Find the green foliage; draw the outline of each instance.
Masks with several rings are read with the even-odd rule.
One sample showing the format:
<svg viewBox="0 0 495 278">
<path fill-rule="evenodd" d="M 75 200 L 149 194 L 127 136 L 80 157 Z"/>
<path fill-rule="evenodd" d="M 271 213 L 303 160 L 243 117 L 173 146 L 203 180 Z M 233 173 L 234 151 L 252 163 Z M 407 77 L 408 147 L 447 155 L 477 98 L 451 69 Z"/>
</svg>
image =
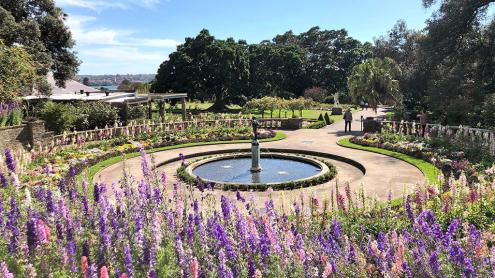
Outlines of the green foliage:
<svg viewBox="0 0 495 278">
<path fill-rule="evenodd" d="M 482 121 L 484 126 L 489 127 L 495 127 L 495 120 L 494 122 L 495 116 L 495 94 L 490 95 L 492 96 L 487 97 L 483 106 L 482 113 Z"/>
<path fill-rule="evenodd" d="M 22 124 L 23 116 L 23 112 L 21 108 L 17 108 L 13 109 L 9 116 L 7 125 L 16 126 Z"/>
<path fill-rule="evenodd" d="M 76 130 L 87 130 L 94 129 L 97 127 L 101 129 L 107 126 L 112 126 L 119 120 L 118 109 L 114 107 L 109 104 L 101 102 L 94 102 L 88 103 L 84 102 L 77 105 L 76 107 L 76 111 L 77 116 L 75 121 L 74 126 Z"/>
<path fill-rule="evenodd" d="M 317 121 L 312 123 L 304 127 L 304 128 L 309 129 L 319 129 L 325 127 L 327 125 L 325 121 L 321 121 L 319 120 Z"/>
<path fill-rule="evenodd" d="M 72 127 L 76 117 L 75 110 L 74 106 L 48 101 L 50 102 L 46 102 L 42 109 L 41 113 L 41 117 L 45 122 L 45 127 L 49 130 L 53 131 L 58 134 L 71 128 Z"/>
<path fill-rule="evenodd" d="M 128 109 L 127 119 L 130 120 L 134 120 L 146 118 L 147 111 L 147 107 L 142 105 L 133 105 L 135 106 L 130 106 Z"/>
<path fill-rule="evenodd" d="M 29 54 L 25 48 L 17 46 L 8 47 L 4 45 L 0 37 L 0 65 L 2 65 L 0 68 L 0 103 L 8 103 L 16 101 L 21 95 L 30 93 L 33 88 L 45 93 L 47 91 L 46 78 L 43 76 L 38 74 L 36 68 L 33 66 L 34 62 L 32 55 Z"/>
<path fill-rule="evenodd" d="M 249 64 L 248 49 L 245 42 L 236 42 L 231 38 L 224 40 L 220 40 L 210 35 L 209 31 L 204 28 L 196 38 L 186 38 L 185 43 L 177 48 L 177 51 L 170 54 L 169 59 L 165 61 L 161 64 L 157 74 L 156 79 L 152 86 L 151 91 L 157 93 L 165 93 L 169 91 L 180 92 L 187 92 L 192 93 L 191 97 L 202 100 L 210 99 L 212 95 L 215 102 L 210 109 L 215 110 L 225 110 L 228 103 L 242 103 L 246 98 L 242 93 L 246 90 L 246 86 L 249 76 Z"/>
<path fill-rule="evenodd" d="M 28 1 L 6 0 L 0 2 L 0 39 L 9 47 L 16 45 L 23 45 L 32 56 L 38 68 L 40 75 L 44 76 L 48 71 L 52 71 L 55 79 L 59 85 L 63 85 L 64 81 L 74 76 L 78 69 L 79 63 L 75 54 L 71 49 L 74 45 L 70 31 L 64 22 L 66 16 L 60 8 L 56 7 L 53 0 L 32 0 Z"/>
<path fill-rule="evenodd" d="M 324 116 L 325 121 L 326 125 L 329 125 L 333 123 L 333 122 L 330 117 L 327 111 Z"/>
<path fill-rule="evenodd" d="M 491 1 L 424 0 L 425 5 L 435 9 L 432 18 L 428 20 L 426 28 L 420 31 L 408 30 L 404 21 L 399 21 L 387 35 L 376 40 L 375 55 L 380 58 L 389 57 L 393 58 L 403 70 L 403 74 L 400 78 L 400 89 L 404 95 L 404 105 L 408 111 L 417 111 L 424 109 L 429 112 L 431 121 L 452 125 L 491 126 L 484 114 L 485 109 L 484 105 L 495 92 L 493 54 L 495 50 L 495 19 L 489 14 Z M 411 120 L 416 117 L 414 113 L 405 114 L 406 119 Z"/>
<path fill-rule="evenodd" d="M 317 120 L 320 121 L 325 121 L 323 116 L 324 115 L 320 113 L 320 115 L 319 115 Z"/>
<path fill-rule="evenodd" d="M 242 104 L 249 99 L 258 98 L 265 96 L 276 96 L 284 98 L 296 98 L 303 95 L 305 89 L 315 87 L 321 87 L 321 91 L 340 92 L 346 92 L 346 78 L 354 65 L 358 64 L 371 55 L 371 43 L 362 44 L 357 40 L 349 37 L 346 30 L 322 30 L 315 27 L 299 35 L 295 35 L 289 32 L 274 38 L 272 42 L 264 41 L 259 44 L 247 45 L 245 41 L 236 42 L 232 39 L 220 40 L 210 35 L 209 30 L 203 30 L 194 38 L 186 38 L 184 44 L 180 46 L 170 55 L 169 60 L 163 62 L 158 71 L 155 81 L 152 85 L 151 91 L 156 93 L 177 92 L 188 92 L 192 98 L 203 100 L 215 100 L 212 110 L 223 110 L 227 104 Z M 323 100 L 320 92 L 318 102 Z"/>
<path fill-rule="evenodd" d="M 366 61 L 361 64 L 354 67 L 351 74 L 348 79 L 349 92 L 356 103 L 363 99 L 367 101 L 372 109 L 376 110 L 379 104 L 392 104 L 401 103 L 402 97 L 399 88 L 399 81 L 396 79 L 401 75 L 401 71 L 399 67 L 392 59 L 388 58 L 380 59 L 374 58 Z"/>
</svg>

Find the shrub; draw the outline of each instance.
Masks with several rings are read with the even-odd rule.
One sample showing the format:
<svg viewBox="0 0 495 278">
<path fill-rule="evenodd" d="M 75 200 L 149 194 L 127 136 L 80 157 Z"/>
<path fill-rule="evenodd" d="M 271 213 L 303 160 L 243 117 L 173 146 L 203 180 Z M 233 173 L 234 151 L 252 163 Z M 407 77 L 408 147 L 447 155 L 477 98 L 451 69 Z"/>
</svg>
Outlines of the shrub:
<svg viewBox="0 0 495 278">
<path fill-rule="evenodd" d="M 308 129 L 319 129 L 324 127 L 328 124 L 325 123 L 325 121 L 319 121 L 312 123 L 306 126 L 305 128 Z"/>
<path fill-rule="evenodd" d="M 327 125 L 333 124 L 332 123 L 332 121 L 329 116 L 327 112 L 326 112 L 324 116 L 325 122 Z"/>
<path fill-rule="evenodd" d="M 147 113 L 147 107 L 142 105 L 136 105 L 138 106 L 133 106 L 129 107 L 127 117 L 128 120 L 132 120 L 141 119 L 145 118 Z"/>
<path fill-rule="evenodd" d="M 119 120 L 118 109 L 114 107 L 109 104 L 100 102 L 92 102 L 90 103 L 82 103 L 77 106 L 77 118 L 75 122 L 75 128 L 78 130 L 86 130 L 98 128 L 103 128 L 106 126 L 111 126 Z"/>
<path fill-rule="evenodd" d="M 50 130 L 58 134 L 70 129 L 73 125 L 75 118 L 75 110 L 73 106 L 61 103 L 57 103 L 49 101 L 45 103 L 41 112 L 41 117 L 45 122 L 45 127 Z"/>
<path fill-rule="evenodd" d="M 324 121 L 324 118 L 322 114 L 320 112 L 319 118 L 318 116 L 318 121 Z"/>
</svg>

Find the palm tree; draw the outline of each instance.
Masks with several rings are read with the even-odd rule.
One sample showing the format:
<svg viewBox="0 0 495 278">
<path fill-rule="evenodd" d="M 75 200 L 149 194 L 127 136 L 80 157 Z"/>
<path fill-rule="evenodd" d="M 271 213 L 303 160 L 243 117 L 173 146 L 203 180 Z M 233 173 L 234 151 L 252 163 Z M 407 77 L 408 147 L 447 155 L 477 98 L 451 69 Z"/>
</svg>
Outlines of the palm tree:
<svg viewBox="0 0 495 278">
<path fill-rule="evenodd" d="M 367 60 L 360 64 L 354 67 L 348 79 L 348 85 L 351 96 L 355 102 L 362 100 L 366 100 L 371 108 L 376 111 L 379 104 L 394 105 L 401 102 L 402 99 L 402 95 L 399 89 L 399 83 L 398 78 L 401 74 L 400 68 L 394 60 L 390 58 L 378 59 L 380 58 L 373 58 Z"/>
</svg>

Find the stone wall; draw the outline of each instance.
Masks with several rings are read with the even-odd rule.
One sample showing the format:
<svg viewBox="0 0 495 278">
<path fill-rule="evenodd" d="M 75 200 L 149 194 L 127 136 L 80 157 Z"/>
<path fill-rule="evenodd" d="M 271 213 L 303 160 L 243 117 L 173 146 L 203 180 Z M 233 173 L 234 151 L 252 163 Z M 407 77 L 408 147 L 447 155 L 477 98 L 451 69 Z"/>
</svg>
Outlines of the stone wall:
<svg viewBox="0 0 495 278">
<path fill-rule="evenodd" d="M 26 143 L 30 142 L 30 137 L 26 123 L 22 125 L 11 127 L 6 127 L 0 128 L 0 151 L 8 147 L 14 149 L 22 147 Z"/>
<path fill-rule="evenodd" d="M 0 151 L 7 147 L 14 149 L 24 147 L 31 146 L 31 147 L 43 142 L 48 134 L 46 132 L 43 121 L 34 121 L 28 122 L 18 126 L 0 128 Z"/>
</svg>

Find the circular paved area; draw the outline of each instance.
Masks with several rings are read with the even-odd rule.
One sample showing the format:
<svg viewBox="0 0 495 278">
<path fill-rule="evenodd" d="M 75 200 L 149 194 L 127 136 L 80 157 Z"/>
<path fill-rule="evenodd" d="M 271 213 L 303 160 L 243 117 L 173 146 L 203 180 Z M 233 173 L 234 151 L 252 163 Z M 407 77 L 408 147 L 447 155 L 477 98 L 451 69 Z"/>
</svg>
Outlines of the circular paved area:
<svg viewBox="0 0 495 278">
<path fill-rule="evenodd" d="M 300 197 L 301 194 L 308 196 L 314 195 L 322 199 L 328 198 L 332 189 L 334 189 L 337 182 L 341 188 L 348 182 L 352 191 L 356 191 L 363 185 L 367 196 L 376 197 L 380 200 L 386 200 L 390 190 L 394 199 L 410 191 L 417 184 L 425 183 L 425 177 L 419 169 L 403 161 L 384 155 L 341 147 L 336 144 L 342 137 L 351 135 L 344 133 L 344 122 L 340 121 L 324 128 L 316 130 L 304 129 L 293 131 L 285 131 L 287 138 L 280 141 L 261 143 L 262 148 L 270 148 L 307 150 L 328 153 L 350 158 L 362 164 L 366 169 L 365 175 L 358 169 L 348 164 L 338 161 L 329 160 L 337 167 L 338 173 L 336 179 L 321 185 L 301 189 L 286 191 L 275 191 L 271 193 L 273 199 L 277 206 L 283 201 L 287 202 Z M 138 180 L 142 177 L 139 156 L 107 167 L 95 175 L 94 182 L 116 183 L 122 175 L 124 168 Z M 245 143 L 241 144 L 229 144 L 193 147 L 159 152 L 152 154 L 152 158 L 157 165 L 172 158 L 177 157 L 181 152 L 185 155 L 202 152 L 227 149 L 232 150 L 249 148 L 250 144 Z M 158 167 L 168 175 L 167 183 L 171 185 L 176 182 L 175 170 L 178 166 L 177 162 Z M 360 130 L 360 117 L 377 116 L 372 110 L 354 112 L 353 130 Z M 256 202 L 262 205 L 269 197 L 268 192 L 254 192 Z M 235 192 L 217 190 L 214 194 L 218 196 L 225 195 L 235 197 Z M 378 109 L 378 116 L 385 113 L 383 109 Z M 354 132 L 354 136 L 360 132 Z"/>
</svg>

